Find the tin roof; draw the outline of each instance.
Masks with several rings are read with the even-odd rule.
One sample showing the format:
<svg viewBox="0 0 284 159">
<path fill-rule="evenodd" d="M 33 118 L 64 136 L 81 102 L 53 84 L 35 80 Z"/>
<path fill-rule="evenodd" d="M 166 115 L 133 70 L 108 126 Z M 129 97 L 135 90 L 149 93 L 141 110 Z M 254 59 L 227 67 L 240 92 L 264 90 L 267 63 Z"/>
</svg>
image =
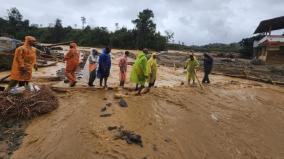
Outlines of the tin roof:
<svg viewBox="0 0 284 159">
<path fill-rule="evenodd" d="M 279 17 L 275 18 L 262 21 L 261 21 L 259 25 L 255 31 L 254 34 L 259 33 L 263 33 L 275 30 L 284 29 L 284 16 Z"/>
</svg>

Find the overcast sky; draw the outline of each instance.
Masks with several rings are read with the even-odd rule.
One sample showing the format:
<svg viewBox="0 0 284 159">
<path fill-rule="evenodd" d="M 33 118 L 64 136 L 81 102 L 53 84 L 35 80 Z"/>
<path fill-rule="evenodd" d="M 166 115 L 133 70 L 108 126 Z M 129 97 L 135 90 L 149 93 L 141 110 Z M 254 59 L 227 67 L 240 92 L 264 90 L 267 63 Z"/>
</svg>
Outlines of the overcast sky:
<svg viewBox="0 0 284 159">
<path fill-rule="evenodd" d="M 127 26 L 129 29 L 134 27 L 131 21 L 136 18 L 139 11 L 148 8 L 154 11 L 155 16 L 154 21 L 157 25 L 157 30 L 164 34 L 164 30 L 169 30 L 175 33 L 175 42 L 180 41 L 190 45 L 195 44 L 199 45 L 209 43 L 220 42 L 227 43 L 240 41 L 242 38 L 251 36 L 261 20 L 268 19 L 280 16 L 284 16 L 284 0 L 0 0 L 0 16 L 3 17 L 7 15 L 7 9 L 14 7 L 18 8 L 23 15 L 25 19 L 29 19 L 31 24 L 41 24 L 46 26 L 50 23 L 54 23 L 56 18 L 60 18 L 64 26 L 71 25 L 73 28 L 75 24 L 81 28 L 81 22 L 80 17 L 84 15 L 87 19 L 87 24 L 92 27 L 99 26 L 106 26 L 111 30 L 115 30 L 115 23 L 119 23 L 119 26 Z"/>
</svg>

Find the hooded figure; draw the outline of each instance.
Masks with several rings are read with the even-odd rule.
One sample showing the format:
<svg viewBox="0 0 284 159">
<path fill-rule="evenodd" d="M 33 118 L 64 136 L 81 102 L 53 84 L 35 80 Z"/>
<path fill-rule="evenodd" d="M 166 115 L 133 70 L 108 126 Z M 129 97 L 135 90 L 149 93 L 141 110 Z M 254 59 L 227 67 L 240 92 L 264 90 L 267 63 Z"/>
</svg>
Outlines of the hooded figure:
<svg viewBox="0 0 284 159">
<path fill-rule="evenodd" d="M 140 94 L 142 89 L 144 88 L 145 82 L 147 78 L 147 73 L 146 69 L 147 63 L 147 59 L 145 55 L 146 52 L 147 54 L 147 50 L 143 50 L 143 52 L 140 52 L 137 57 L 134 63 L 131 74 L 130 79 L 130 81 L 136 84 L 136 90 L 139 90 L 138 94 Z M 141 85 L 140 89 L 139 86 L 139 85 Z"/>
<path fill-rule="evenodd" d="M 91 49 L 90 54 L 88 58 L 84 67 L 84 76 L 87 81 L 88 81 L 88 85 L 90 86 L 94 86 L 94 84 L 93 84 L 96 78 L 97 70 L 98 61 L 99 57 L 99 52 L 95 49 Z"/>
<path fill-rule="evenodd" d="M 70 47 L 69 51 L 66 54 L 64 58 L 64 59 L 66 62 L 65 74 L 68 79 L 70 83 L 70 86 L 73 87 L 76 85 L 76 78 L 75 73 L 77 68 L 79 64 L 80 58 L 80 54 L 78 50 L 77 49 L 77 45 L 76 43 L 72 43 L 71 42 Z"/>
<path fill-rule="evenodd" d="M 149 88 L 153 86 L 154 86 L 156 80 L 157 74 L 157 65 L 156 56 L 158 56 L 154 53 L 153 53 L 147 63 L 147 71 L 146 69 L 148 78 L 147 80 L 149 84 Z"/>
<path fill-rule="evenodd" d="M 195 83 L 196 71 L 196 69 L 199 65 L 199 63 L 193 55 L 190 55 L 190 59 L 188 59 L 186 63 L 184 68 L 187 70 L 187 76 L 188 84 L 190 84 L 190 81 L 193 80 L 193 84 Z"/>
<path fill-rule="evenodd" d="M 210 72 L 211 73 L 213 66 L 213 58 L 207 54 L 205 52 L 204 57 L 204 77 L 202 81 L 204 83 L 210 83 L 209 76 Z"/>
<path fill-rule="evenodd" d="M 102 83 L 104 79 L 104 87 L 107 87 L 107 80 L 110 74 L 111 64 L 111 59 L 110 55 L 111 49 L 107 47 L 102 50 L 102 53 L 99 57 L 99 65 L 97 73 L 98 78 L 100 78 L 100 86 L 102 86 Z"/>
<path fill-rule="evenodd" d="M 127 73 L 127 57 L 129 56 L 129 52 L 127 51 L 126 51 L 123 56 L 124 57 L 120 58 L 119 63 L 120 74 L 119 72 L 120 85 L 122 87 L 124 87 L 125 82 Z"/>
<path fill-rule="evenodd" d="M 11 80 L 7 88 L 7 90 L 8 90 L 17 85 L 22 86 L 28 85 L 28 84 L 32 77 L 32 70 L 34 67 L 36 71 L 37 70 L 36 59 L 36 48 L 32 47 L 36 40 L 34 37 L 30 36 L 26 36 L 25 38 L 24 45 L 21 46 L 16 49 L 15 52 L 12 67 L 11 74 L 10 78 Z"/>
</svg>

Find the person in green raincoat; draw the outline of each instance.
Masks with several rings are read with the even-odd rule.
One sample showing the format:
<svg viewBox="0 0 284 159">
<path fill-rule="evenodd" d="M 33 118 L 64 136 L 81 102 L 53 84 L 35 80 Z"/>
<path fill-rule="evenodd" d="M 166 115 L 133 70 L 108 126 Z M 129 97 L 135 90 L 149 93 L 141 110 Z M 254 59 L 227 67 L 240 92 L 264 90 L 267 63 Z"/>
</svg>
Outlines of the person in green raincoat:
<svg viewBox="0 0 284 159">
<path fill-rule="evenodd" d="M 156 53 L 153 53 L 147 63 L 147 71 L 146 69 L 148 77 L 147 81 L 149 84 L 149 88 L 153 87 L 155 83 L 157 75 L 157 64 L 156 57 L 157 57 Z"/>
<path fill-rule="evenodd" d="M 140 52 L 137 57 L 134 63 L 131 73 L 130 77 L 130 81 L 136 84 L 136 90 L 138 90 L 138 94 L 141 94 L 142 89 L 144 88 L 147 77 L 146 67 L 147 63 L 147 60 L 146 55 L 148 52 L 147 48 L 142 51 L 144 52 Z"/>
<path fill-rule="evenodd" d="M 190 58 L 187 61 L 184 67 L 185 70 L 186 68 L 187 72 L 187 76 L 188 84 L 190 84 L 190 81 L 193 80 L 193 84 L 195 84 L 196 73 L 196 69 L 199 65 L 199 63 L 192 54 L 191 56 L 190 54 Z"/>
</svg>

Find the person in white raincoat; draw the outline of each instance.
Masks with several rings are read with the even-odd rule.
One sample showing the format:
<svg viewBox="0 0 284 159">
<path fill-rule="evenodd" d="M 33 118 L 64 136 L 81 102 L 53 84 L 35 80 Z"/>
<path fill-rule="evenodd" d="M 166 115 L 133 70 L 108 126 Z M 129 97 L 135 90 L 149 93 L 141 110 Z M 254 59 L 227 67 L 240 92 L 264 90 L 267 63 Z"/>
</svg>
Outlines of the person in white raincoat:
<svg viewBox="0 0 284 159">
<path fill-rule="evenodd" d="M 95 49 L 91 49 L 91 52 L 88 58 L 84 67 L 84 76 L 87 81 L 88 81 L 88 85 L 91 87 L 95 86 L 94 83 L 94 82 L 96 78 L 97 68 L 98 64 L 99 52 Z"/>
</svg>

